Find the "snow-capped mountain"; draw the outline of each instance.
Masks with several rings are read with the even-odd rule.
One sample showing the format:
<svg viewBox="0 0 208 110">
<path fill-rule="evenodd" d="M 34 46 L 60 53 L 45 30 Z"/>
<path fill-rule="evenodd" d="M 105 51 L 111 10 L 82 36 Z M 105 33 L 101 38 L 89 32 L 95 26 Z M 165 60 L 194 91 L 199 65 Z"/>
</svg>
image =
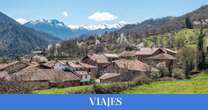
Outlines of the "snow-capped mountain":
<svg viewBox="0 0 208 110">
<path fill-rule="evenodd" d="M 64 24 L 64 23 L 54 19 L 50 20 L 42 19 L 41 20 L 31 21 L 24 24 L 24 26 L 34 29 L 38 31 L 46 32 L 47 33 L 57 37 L 61 39 L 68 39 L 78 37 L 83 35 L 88 36 L 98 34 L 102 34 L 106 32 L 110 32 L 119 29 L 125 25 L 123 24 L 110 24 L 92 25 L 68 25 L 68 26 Z"/>
<path fill-rule="evenodd" d="M 31 21 L 23 25 L 25 26 L 36 30 L 39 31 L 45 32 L 52 35 L 62 39 L 65 39 L 69 37 L 73 36 L 73 30 L 72 30 L 65 25 L 64 23 L 54 19 L 53 20 L 49 20 L 41 19 L 42 20 Z"/>
<path fill-rule="evenodd" d="M 116 23 L 114 24 L 105 24 L 91 25 L 68 25 L 69 28 L 74 29 L 85 29 L 90 30 L 105 29 L 119 29 L 121 28 L 126 24 L 122 23 Z"/>
<path fill-rule="evenodd" d="M 35 25 L 40 24 L 46 23 L 45 24 L 55 25 L 56 27 L 56 25 L 59 26 L 63 27 L 66 25 L 64 23 L 54 19 L 50 20 L 42 19 L 39 20 L 27 22 Z"/>
<path fill-rule="evenodd" d="M 0 52 L 0 56 L 3 57 L 13 57 L 20 55 L 29 54 L 33 49 L 38 48 L 45 48 L 51 43 L 57 42 L 61 39 L 58 39 L 55 37 L 45 33 L 36 31 L 23 26 L 17 22 L 12 18 L 1 12 L 0 13 Z"/>
</svg>

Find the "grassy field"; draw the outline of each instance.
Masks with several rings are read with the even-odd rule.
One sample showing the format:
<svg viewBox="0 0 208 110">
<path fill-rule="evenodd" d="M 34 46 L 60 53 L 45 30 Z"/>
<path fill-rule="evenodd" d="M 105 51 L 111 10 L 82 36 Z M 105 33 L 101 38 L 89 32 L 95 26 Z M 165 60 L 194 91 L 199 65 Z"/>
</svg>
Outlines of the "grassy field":
<svg viewBox="0 0 208 110">
<path fill-rule="evenodd" d="M 163 81 L 155 82 L 148 84 L 140 86 L 133 87 L 125 91 L 121 92 L 121 94 L 208 94 L 208 73 L 203 73 L 196 77 L 188 80 L 184 80 L 170 81 Z"/>
<path fill-rule="evenodd" d="M 32 91 L 31 94 L 65 94 L 66 91 L 74 91 L 86 89 L 92 86 L 78 86 L 76 87 L 61 88 L 52 89 L 44 90 L 40 90 Z"/>
</svg>

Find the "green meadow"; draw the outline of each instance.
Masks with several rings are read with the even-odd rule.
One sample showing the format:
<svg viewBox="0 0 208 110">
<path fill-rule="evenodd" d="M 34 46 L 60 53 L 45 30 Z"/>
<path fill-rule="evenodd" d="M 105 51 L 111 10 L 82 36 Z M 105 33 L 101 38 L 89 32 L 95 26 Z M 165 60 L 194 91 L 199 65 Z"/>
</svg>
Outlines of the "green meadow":
<svg viewBox="0 0 208 110">
<path fill-rule="evenodd" d="M 208 94 L 208 73 L 201 73 L 201 74 L 191 79 L 183 80 L 165 81 L 154 82 L 140 86 L 133 87 L 128 89 L 129 90 L 123 91 L 122 90 L 121 94 Z"/>
<path fill-rule="evenodd" d="M 63 88 L 59 88 L 44 90 L 40 90 L 32 91 L 31 94 L 64 94 L 68 91 L 77 91 L 87 89 L 91 87 L 92 86 L 79 86 L 75 87 L 71 87 Z"/>
</svg>

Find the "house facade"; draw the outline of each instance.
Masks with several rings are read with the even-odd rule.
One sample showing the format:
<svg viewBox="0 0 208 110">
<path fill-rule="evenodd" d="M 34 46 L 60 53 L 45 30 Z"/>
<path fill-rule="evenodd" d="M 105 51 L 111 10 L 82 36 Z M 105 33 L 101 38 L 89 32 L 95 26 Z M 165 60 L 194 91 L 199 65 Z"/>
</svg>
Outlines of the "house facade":
<svg viewBox="0 0 208 110">
<path fill-rule="evenodd" d="M 106 68 L 105 71 L 107 73 L 119 73 L 120 75 L 120 80 L 123 81 L 131 81 L 143 75 L 148 75 L 146 74 L 151 72 L 151 67 L 148 65 L 137 60 L 133 60 L 121 59 L 122 60 L 117 60 L 115 61 Z"/>
<path fill-rule="evenodd" d="M 156 55 L 163 53 L 165 53 L 165 51 L 163 49 L 159 48 L 142 48 L 134 54 L 137 56 L 138 60 L 143 61 L 145 61 L 146 58 Z"/>
<path fill-rule="evenodd" d="M 25 86 L 31 90 L 42 89 L 47 89 L 51 87 L 62 87 L 75 86 L 79 86 L 80 84 L 80 78 L 73 73 L 71 72 L 65 72 L 61 70 L 59 70 L 48 68 L 43 68 L 39 65 L 28 64 L 23 62 L 17 62 L 13 64 L 5 67 L 0 70 L 0 79 L 2 79 L 2 81 L 13 82 L 13 83 L 15 82 L 19 84 L 18 87 L 25 87 Z M 8 86 L 14 88 L 15 84 L 12 85 L 14 86 Z M 5 86 L 0 86 L 3 87 Z M 20 84 L 21 82 L 21 86 Z"/>
<path fill-rule="evenodd" d="M 89 55 L 85 57 L 80 61 L 83 63 L 84 63 L 98 67 L 96 69 L 96 74 L 97 72 L 96 77 L 97 78 L 103 74 L 103 72 L 104 68 L 108 66 L 110 63 L 106 57 L 104 55 L 100 54 L 91 54 L 93 55 Z"/>
<path fill-rule="evenodd" d="M 70 61 L 66 64 L 68 65 L 70 70 L 73 71 L 83 71 L 87 72 L 90 76 L 91 79 L 95 79 L 97 71 L 97 67 L 92 65 L 81 62 L 73 61 L 75 62 L 72 61 Z"/>
<path fill-rule="evenodd" d="M 91 80 L 91 75 L 86 71 L 76 71 L 73 73 L 80 77 L 80 82 L 85 83 L 86 82 L 90 82 Z"/>
</svg>

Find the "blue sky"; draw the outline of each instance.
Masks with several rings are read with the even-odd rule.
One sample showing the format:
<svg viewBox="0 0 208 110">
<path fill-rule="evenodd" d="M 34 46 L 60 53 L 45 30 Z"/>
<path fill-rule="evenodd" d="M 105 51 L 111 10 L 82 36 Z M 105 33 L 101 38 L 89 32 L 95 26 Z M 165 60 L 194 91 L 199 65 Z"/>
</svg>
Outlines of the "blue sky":
<svg viewBox="0 0 208 110">
<path fill-rule="evenodd" d="M 123 21 L 130 23 L 134 23 L 142 21 L 148 18 L 158 18 L 168 16 L 178 16 L 196 9 L 203 5 L 207 4 L 208 0 L 0 0 L 0 11 L 6 14 L 15 19 L 28 20 L 26 21 L 32 20 L 43 19 L 41 18 L 48 19 L 57 19 L 61 21 L 65 22 L 65 24 L 70 24 L 87 25 L 92 24 L 113 23 L 117 23 Z"/>
</svg>

